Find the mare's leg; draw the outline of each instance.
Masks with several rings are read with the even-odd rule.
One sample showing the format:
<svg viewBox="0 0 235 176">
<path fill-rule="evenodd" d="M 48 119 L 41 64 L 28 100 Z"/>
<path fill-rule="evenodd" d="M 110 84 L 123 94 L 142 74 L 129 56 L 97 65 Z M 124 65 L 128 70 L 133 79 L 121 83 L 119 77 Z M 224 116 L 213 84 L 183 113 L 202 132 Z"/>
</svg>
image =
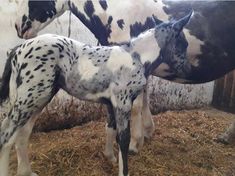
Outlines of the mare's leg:
<svg viewBox="0 0 235 176">
<path fill-rule="evenodd" d="M 18 163 L 17 176 L 36 176 L 38 175 L 32 172 L 28 156 L 28 144 L 29 138 L 36 120 L 38 118 L 34 117 L 33 117 L 29 119 L 29 120 L 26 124 L 26 125 L 21 128 L 18 133 L 19 134 L 16 139 L 15 143 L 15 147 L 17 154 Z"/>
<path fill-rule="evenodd" d="M 133 104 L 132 110 L 131 113 L 131 132 L 131 140 L 129 148 L 129 151 L 132 153 L 138 153 L 138 148 L 140 149 L 143 145 L 144 141 L 143 126 L 143 121 L 142 117 L 141 112 L 143 105 L 143 91 L 135 100 Z"/>
<path fill-rule="evenodd" d="M 144 136 L 147 138 L 151 138 L 153 134 L 155 127 L 154 122 L 152 118 L 152 115 L 150 111 L 149 102 L 148 85 L 145 85 L 143 93 L 143 99 L 142 114 L 144 130 L 143 129 L 144 133 Z"/>
<path fill-rule="evenodd" d="M 108 123 L 106 125 L 106 140 L 105 149 L 104 153 L 105 155 L 110 161 L 115 162 L 116 162 L 116 157 L 114 155 L 113 146 L 113 142 L 116 136 L 116 124 L 114 112 L 113 107 L 111 103 L 112 102 L 107 102 L 106 105 L 108 113 Z"/>
<path fill-rule="evenodd" d="M 219 142 L 226 144 L 235 144 L 235 121 L 234 121 L 225 132 L 218 136 L 216 140 Z"/>
</svg>

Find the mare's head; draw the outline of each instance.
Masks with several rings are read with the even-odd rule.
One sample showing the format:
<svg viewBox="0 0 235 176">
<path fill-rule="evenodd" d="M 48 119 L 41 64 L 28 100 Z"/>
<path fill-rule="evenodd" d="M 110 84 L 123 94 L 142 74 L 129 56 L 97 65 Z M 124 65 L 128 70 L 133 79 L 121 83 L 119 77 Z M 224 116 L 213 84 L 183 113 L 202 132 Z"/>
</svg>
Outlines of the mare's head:
<svg viewBox="0 0 235 176">
<path fill-rule="evenodd" d="M 31 38 L 36 36 L 39 31 L 41 30 L 51 22 L 57 17 L 64 13 L 67 7 L 66 1 L 62 0 L 57 0 L 59 1 L 53 0 L 41 1 L 29 0 L 26 0 L 22 1 L 17 12 L 17 19 L 15 23 L 15 27 L 17 31 L 18 37 L 26 39 Z"/>
</svg>

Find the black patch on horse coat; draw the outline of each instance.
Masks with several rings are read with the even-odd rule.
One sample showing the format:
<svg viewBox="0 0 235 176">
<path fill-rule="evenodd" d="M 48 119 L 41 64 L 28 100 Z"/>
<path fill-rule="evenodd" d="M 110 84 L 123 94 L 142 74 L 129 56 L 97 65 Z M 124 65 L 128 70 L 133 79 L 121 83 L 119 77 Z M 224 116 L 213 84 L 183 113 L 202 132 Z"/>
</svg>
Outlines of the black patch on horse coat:
<svg viewBox="0 0 235 176">
<path fill-rule="evenodd" d="M 123 164 L 123 175 L 126 176 L 128 175 L 128 162 L 127 164 L 128 156 L 128 149 L 127 145 L 128 147 L 130 143 L 130 121 L 128 121 L 128 127 L 123 131 L 121 133 L 117 134 L 117 138 L 116 138 L 120 148 L 122 152 Z"/>
<path fill-rule="evenodd" d="M 28 76 L 31 72 L 32 71 L 27 71 L 25 75 Z"/>
<path fill-rule="evenodd" d="M 34 68 L 34 71 L 38 71 L 37 70 L 43 67 L 43 64 L 39 64 L 38 66 Z"/>
<path fill-rule="evenodd" d="M 52 97 L 58 92 L 60 88 L 66 89 L 65 88 L 65 79 L 63 75 L 61 74 L 62 72 L 60 67 L 56 65 L 54 68 L 55 73 L 55 77 L 53 83 L 52 92 L 51 90 Z"/>
<path fill-rule="evenodd" d="M 33 50 L 33 46 L 25 55 L 24 58 L 26 58 L 30 55 Z"/>
<path fill-rule="evenodd" d="M 123 19 L 119 19 L 118 21 L 117 19 L 117 23 L 120 29 L 123 29 L 124 25 L 124 20 Z"/>
<path fill-rule="evenodd" d="M 3 74 L 2 79 L 0 86 L 0 106 L 9 96 L 9 84 L 12 71 L 12 67 L 11 62 L 14 57 L 16 53 L 16 51 L 19 46 L 17 46 L 13 49 L 12 49 L 10 53 L 6 62 Z"/>
<path fill-rule="evenodd" d="M 130 36 L 132 37 L 136 37 L 141 33 L 144 31 L 145 31 L 154 27 L 158 24 L 162 22 L 163 21 L 158 20 L 153 14 L 151 17 L 147 17 L 144 23 L 143 24 L 140 22 L 135 22 L 135 23 L 130 25 Z"/>
<path fill-rule="evenodd" d="M 100 98 L 98 102 L 99 102 L 106 105 L 108 114 L 108 120 L 107 118 L 108 127 L 110 128 L 114 128 L 112 129 L 116 130 L 116 125 L 115 114 L 112 104 L 110 100 L 106 98 Z"/>
<path fill-rule="evenodd" d="M 59 43 L 56 43 L 56 45 L 53 44 L 52 47 L 56 47 L 60 50 L 58 51 L 61 52 L 64 50 L 64 46 Z"/>
<path fill-rule="evenodd" d="M 29 10 L 29 19 L 32 21 L 36 20 L 42 23 L 46 22 L 48 18 L 52 18 L 56 13 L 55 0 L 43 1 L 41 1 L 29 0 L 28 4 Z"/>
<path fill-rule="evenodd" d="M 95 11 L 92 1 L 86 1 L 85 5 L 84 6 L 84 10 L 87 15 L 89 18 L 86 17 L 86 15 L 79 11 L 75 4 L 69 1 L 69 7 L 72 12 L 75 16 L 79 18 L 79 19 L 95 36 L 98 40 L 101 45 L 109 45 L 108 39 L 110 36 L 111 31 L 111 27 L 110 25 L 112 21 L 112 17 L 110 15 L 108 18 L 107 24 L 103 24 L 99 16 L 94 13 Z"/>
<path fill-rule="evenodd" d="M 34 50 L 36 51 L 41 49 L 43 47 L 38 47 Z"/>
<path fill-rule="evenodd" d="M 84 6 L 84 10 L 86 14 L 90 17 L 92 17 L 92 15 L 93 15 L 95 11 L 94 6 L 92 1 L 88 0 L 88 2 L 87 0 Z"/>
<path fill-rule="evenodd" d="M 192 66 L 191 68 L 191 72 L 189 74 L 188 73 L 186 78 L 192 82 L 189 83 L 202 83 L 211 81 L 216 79 L 231 71 L 235 68 L 235 52 L 233 56 L 232 53 L 228 53 L 228 55 L 227 56 L 223 55 L 223 49 L 225 48 L 220 48 L 214 45 L 209 44 L 211 43 L 206 43 L 202 48 L 202 54 L 198 56 L 199 62 L 199 67 Z"/>
<path fill-rule="evenodd" d="M 103 10 L 107 10 L 108 4 L 107 6 L 107 1 L 105 0 L 99 0 L 99 2 L 101 6 L 103 9 Z"/>
<path fill-rule="evenodd" d="M 22 83 L 22 78 L 23 80 L 21 73 L 22 70 L 26 68 L 28 64 L 27 63 L 23 63 L 19 69 L 18 74 L 16 79 L 17 89 Z"/>
<path fill-rule="evenodd" d="M 163 50 L 161 48 L 160 53 L 157 59 L 155 59 L 153 63 L 147 63 L 149 62 L 145 63 L 144 68 L 145 68 L 145 72 L 144 74 L 147 79 L 148 77 L 153 71 L 155 69 L 163 62 L 162 55 Z"/>
</svg>

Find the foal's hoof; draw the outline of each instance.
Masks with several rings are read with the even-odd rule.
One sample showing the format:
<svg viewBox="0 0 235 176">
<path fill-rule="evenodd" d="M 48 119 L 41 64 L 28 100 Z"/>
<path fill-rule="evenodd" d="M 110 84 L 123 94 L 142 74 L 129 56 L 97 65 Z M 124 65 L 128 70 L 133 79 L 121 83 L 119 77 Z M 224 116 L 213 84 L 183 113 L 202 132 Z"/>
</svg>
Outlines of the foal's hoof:
<svg viewBox="0 0 235 176">
<path fill-rule="evenodd" d="M 107 159 L 113 163 L 117 163 L 117 159 L 116 158 L 113 154 L 109 154 L 105 152 L 103 152 L 103 153 Z"/>
<path fill-rule="evenodd" d="M 29 176 L 37 176 L 39 175 L 35 173 L 31 173 L 31 175 Z"/>
<path fill-rule="evenodd" d="M 130 149 L 129 150 L 128 154 L 131 155 L 135 155 L 139 152 L 137 151 L 135 151 Z"/>
<path fill-rule="evenodd" d="M 154 132 L 155 128 L 153 127 L 149 128 L 145 128 L 144 131 L 144 137 L 147 139 L 149 139 L 153 137 Z"/>
<path fill-rule="evenodd" d="M 130 145 L 129 147 L 129 151 L 128 154 L 131 155 L 136 155 L 138 153 L 138 149 L 135 147 Z"/>
</svg>

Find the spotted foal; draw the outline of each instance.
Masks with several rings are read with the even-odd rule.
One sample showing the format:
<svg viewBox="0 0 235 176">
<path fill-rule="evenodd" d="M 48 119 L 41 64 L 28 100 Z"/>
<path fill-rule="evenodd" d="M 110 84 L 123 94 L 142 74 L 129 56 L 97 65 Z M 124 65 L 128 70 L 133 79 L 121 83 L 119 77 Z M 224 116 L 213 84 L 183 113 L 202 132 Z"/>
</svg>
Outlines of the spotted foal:
<svg viewBox="0 0 235 176">
<path fill-rule="evenodd" d="M 119 176 L 128 176 L 128 149 L 130 141 L 130 117 L 132 105 L 135 99 L 141 92 L 146 83 L 147 78 L 167 57 L 166 51 L 176 43 L 174 42 L 191 17 L 191 13 L 180 20 L 173 22 L 163 23 L 141 34 L 129 42 L 119 46 L 103 47 L 105 46 L 90 46 L 68 38 L 56 35 L 43 35 L 26 41 L 15 49 L 10 55 L 5 67 L 3 78 L 4 87 L 2 84 L 0 91 L 1 102 L 5 112 L 5 117 L 1 124 L 0 139 L 0 176 L 8 176 L 8 171 L 9 153 L 12 146 L 15 142 L 18 158 L 18 175 L 31 176 L 36 174 L 32 172 L 29 163 L 28 157 L 26 157 L 28 139 L 37 115 L 50 101 L 59 89 L 64 89 L 69 94 L 82 100 L 94 101 L 103 103 L 107 106 L 108 112 L 110 133 L 114 136 L 115 131 L 117 131 L 116 139 L 119 146 Z M 110 157 L 114 157 L 113 152 Z"/>
</svg>

